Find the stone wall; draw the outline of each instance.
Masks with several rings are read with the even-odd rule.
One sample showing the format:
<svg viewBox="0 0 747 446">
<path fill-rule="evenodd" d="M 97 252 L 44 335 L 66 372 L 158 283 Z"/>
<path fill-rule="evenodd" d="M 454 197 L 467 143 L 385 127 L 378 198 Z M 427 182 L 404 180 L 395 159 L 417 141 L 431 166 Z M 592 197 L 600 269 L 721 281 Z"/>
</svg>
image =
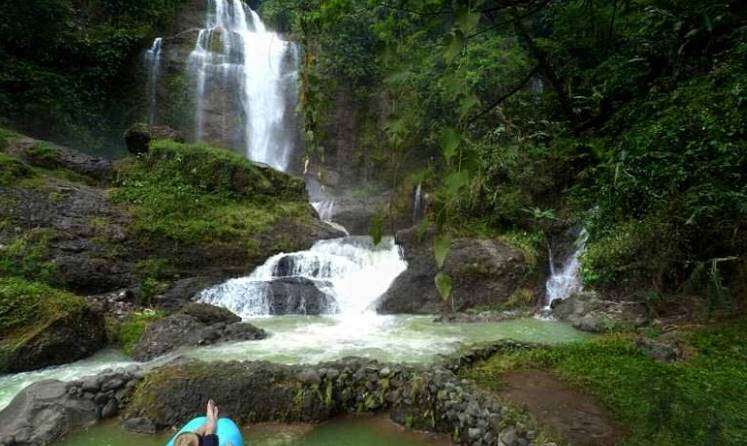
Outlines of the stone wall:
<svg viewBox="0 0 747 446">
<path fill-rule="evenodd" d="M 137 432 L 152 433 L 164 428 L 180 425 L 203 412 L 206 400 L 211 397 L 220 403 L 222 413 L 242 424 L 266 421 L 289 422 L 320 422 L 345 413 L 390 412 L 393 421 L 408 427 L 449 434 L 461 445 L 525 446 L 543 444 L 533 421 L 530 417 L 457 376 L 455 372 L 461 367 L 506 349 L 531 348 L 531 345 L 507 341 L 470 350 L 445 359 L 441 364 L 427 367 L 381 363 L 374 360 L 351 358 L 314 365 L 283 365 L 264 362 L 237 362 L 207 363 L 194 360 L 179 360 L 145 373 L 142 369 L 111 371 L 66 384 L 55 381 L 38 382 L 23 391 L 0 415 L 0 445 L 30 445 L 57 439 L 74 429 L 123 412 L 123 423 L 126 428 Z"/>
</svg>

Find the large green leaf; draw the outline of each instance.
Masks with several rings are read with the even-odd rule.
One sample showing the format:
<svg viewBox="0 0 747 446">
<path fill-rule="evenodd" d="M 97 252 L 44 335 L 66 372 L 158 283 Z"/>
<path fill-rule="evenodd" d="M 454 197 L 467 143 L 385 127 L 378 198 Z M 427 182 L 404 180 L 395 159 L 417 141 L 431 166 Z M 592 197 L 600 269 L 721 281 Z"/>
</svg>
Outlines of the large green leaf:
<svg viewBox="0 0 747 446">
<path fill-rule="evenodd" d="M 377 214 L 371 219 L 371 223 L 369 229 L 369 235 L 372 237 L 374 245 L 378 245 L 381 241 L 383 237 L 383 228 L 384 224 L 383 217 Z"/>
<path fill-rule="evenodd" d="M 464 46 L 464 34 L 459 30 L 454 30 L 450 35 L 447 44 L 446 49 L 444 52 L 444 58 L 447 63 L 451 63 L 461 52 Z"/>
<path fill-rule="evenodd" d="M 439 269 L 443 268 L 444 261 L 450 249 L 451 245 L 451 239 L 448 235 L 444 234 L 435 238 L 433 246 L 435 260 Z"/>
<path fill-rule="evenodd" d="M 470 177 L 468 172 L 464 169 L 460 170 L 462 171 L 453 172 L 448 175 L 444 180 L 447 195 L 450 199 L 457 198 L 461 192 L 463 188 L 469 185 L 470 181 Z"/>
<path fill-rule="evenodd" d="M 435 285 L 443 301 L 447 301 L 451 294 L 453 286 L 451 277 L 443 272 L 440 272 L 435 276 L 434 281 Z"/>
<path fill-rule="evenodd" d="M 448 163 L 456 154 L 461 140 L 461 136 L 457 133 L 455 129 L 450 127 L 447 127 L 442 131 L 440 141 L 441 142 L 442 154 Z"/>
<path fill-rule="evenodd" d="M 455 19 L 456 24 L 459 28 L 464 34 L 470 34 L 474 32 L 479 22 L 480 18 L 480 13 L 471 11 L 466 8 L 457 11 Z"/>
</svg>

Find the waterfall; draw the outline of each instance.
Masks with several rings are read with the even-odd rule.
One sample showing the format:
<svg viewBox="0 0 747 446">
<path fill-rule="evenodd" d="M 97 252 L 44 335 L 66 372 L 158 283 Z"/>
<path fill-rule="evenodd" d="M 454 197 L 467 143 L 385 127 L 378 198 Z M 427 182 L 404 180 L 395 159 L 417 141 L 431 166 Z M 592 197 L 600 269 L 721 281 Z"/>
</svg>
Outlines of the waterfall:
<svg viewBox="0 0 747 446">
<path fill-rule="evenodd" d="M 393 238 L 388 237 L 375 247 L 370 237 L 360 236 L 317 241 L 309 250 L 287 254 L 283 253 L 273 256 L 246 277 L 233 279 L 203 291 L 199 301 L 225 307 L 244 318 L 269 314 L 270 286 L 272 281 L 287 277 L 308 279 L 321 291 L 332 298 L 336 304 L 327 309 L 326 313 L 338 313 L 340 318 L 354 318 L 367 313 L 376 313 L 371 304 L 386 291 L 391 283 L 407 266 Z"/>
<path fill-rule="evenodd" d="M 546 309 L 550 308 L 553 301 L 565 299 L 582 290 L 582 285 L 580 275 L 580 257 L 584 252 L 588 235 L 586 230 L 582 229 L 574 243 L 572 253 L 566 260 L 558 271 L 555 267 L 552 249 L 549 250 L 549 261 L 551 274 L 546 283 Z"/>
<path fill-rule="evenodd" d="M 150 49 L 146 51 L 145 56 L 146 66 L 148 70 L 148 81 L 147 85 L 148 91 L 148 124 L 152 125 L 155 124 L 156 116 L 157 96 L 157 85 L 160 73 L 162 38 L 160 37 L 156 37 Z"/>
<path fill-rule="evenodd" d="M 422 183 L 418 183 L 415 189 L 413 194 L 412 215 L 412 219 L 413 223 L 416 223 L 422 218 L 423 210 Z"/>
<path fill-rule="evenodd" d="M 195 139 L 199 141 L 219 139 L 244 150 L 249 159 L 266 164 L 283 171 L 288 170 L 295 142 L 293 116 L 297 99 L 297 69 L 299 61 L 299 46 L 281 39 L 279 35 L 267 30 L 257 13 L 239 0 L 209 0 L 205 26 L 199 32 L 195 46 L 189 57 L 189 70 L 195 82 L 196 109 L 195 114 Z"/>
</svg>

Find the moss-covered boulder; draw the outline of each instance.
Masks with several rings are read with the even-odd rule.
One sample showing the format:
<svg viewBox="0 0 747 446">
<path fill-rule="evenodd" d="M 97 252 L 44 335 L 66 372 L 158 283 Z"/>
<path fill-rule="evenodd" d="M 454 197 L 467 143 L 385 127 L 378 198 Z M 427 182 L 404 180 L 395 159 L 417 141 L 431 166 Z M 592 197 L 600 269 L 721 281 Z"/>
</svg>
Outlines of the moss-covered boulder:
<svg viewBox="0 0 747 446">
<path fill-rule="evenodd" d="M 197 276 L 205 277 L 208 285 L 247 272 L 277 252 L 307 249 L 318 239 L 340 235 L 316 218 L 307 201 L 303 180 L 257 165 L 232 152 L 202 145 L 189 145 L 166 140 L 151 141 L 149 153 L 112 163 L 19 135 L 12 135 L 3 140 L 0 165 L 0 275 L 13 275 L 67 289 L 82 295 L 98 294 L 126 288 L 137 288 L 138 303 L 149 304 L 175 280 Z"/>
<path fill-rule="evenodd" d="M 396 233 L 396 241 L 403 249 L 405 259 L 408 263 L 408 269 L 398 276 L 387 291 L 377 303 L 377 311 L 387 314 L 406 313 L 418 313 L 422 314 L 437 313 L 445 309 L 460 311 L 478 307 L 497 307 L 506 303 L 522 283 L 529 268 L 521 251 L 497 239 L 483 238 L 460 238 L 454 239 L 444 261 L 443 271 L 451 277 L 453 285 L 449 306 L 443 302 L 435 286 L 434 279 L 439 270 L 436 263 L 433 250 L 433 234 L 426 231 L 422 233 L 416 227 Z"/>
<path fill-rule="evenodd" d="M 0 278 L 0 373 L 20 372 L 73 361 L 89 356 L 104 346 L 106 342 L 106 335 L 104 321 L 101 315 L 93 312 L 81 297 L 44 285 L 15 278 Z"/>
</svg>

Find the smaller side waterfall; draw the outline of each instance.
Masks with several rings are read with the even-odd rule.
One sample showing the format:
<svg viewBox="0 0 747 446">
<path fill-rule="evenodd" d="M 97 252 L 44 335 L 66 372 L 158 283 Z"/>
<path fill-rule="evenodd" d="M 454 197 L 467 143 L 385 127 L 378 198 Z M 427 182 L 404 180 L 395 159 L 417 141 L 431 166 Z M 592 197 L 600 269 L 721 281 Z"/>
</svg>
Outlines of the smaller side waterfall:
<svg viewBox="0 0 747 446">
<path fill-rule="evenodd" d="M 401 255 L 399 248 L 391 237 L 386 238 L 378 245 L 374 246 L 370 237 L 360 236 L 317 241 L 310 250 L 287 254 L 283 253 L 273 256 L 246 277 L 233 279 L 202 292 L 199 301 L 224 307 L 244 318 L 262 315 L 278 314 L 273 308 L 293 309 L 289 313 L 312 314 L 336 314 L 344 320 L 374 311 L 370 307 L 378 297 L 386 291 L 391 283 L 407 266 Z M 280 282 L 283 286 L 278 293 L 277 286 Z"/>
<path fill-rule="evenodd" d="M 156 119 L 157 101 L 157 88 L 160 72 L 161 58 L 162 38 L 160 37 L 156 37 L 150 49 L 147 50 L 145 54 L 145 61 L 148 72 L 147 88 L 148 106 L 148 123 L 151 125 L 155 124 Z"/>
<path fill-rule="evenodd" d="M 572 253 L 563 264 L 558 271 L 555 266 L 552 249 L 549 250 L 550 277 L 548 279 L 546 285 L 546 309 L 550 308 L 553 301 L 565 299 L 582 290 L 582 284 L 580 276 L 580 257 L 584 252 L 588 235 L 587 231 L 584 228 L 579 234 L 574 244 Z"/>
<path fill-rule="evenodd" d="M 412 214 L 412 219 L 413 223 L 417 223 L 423 216 L 423 204 L 422 187 L 422 183 L 418 183 L 413 193 Z"/>
</svg>

